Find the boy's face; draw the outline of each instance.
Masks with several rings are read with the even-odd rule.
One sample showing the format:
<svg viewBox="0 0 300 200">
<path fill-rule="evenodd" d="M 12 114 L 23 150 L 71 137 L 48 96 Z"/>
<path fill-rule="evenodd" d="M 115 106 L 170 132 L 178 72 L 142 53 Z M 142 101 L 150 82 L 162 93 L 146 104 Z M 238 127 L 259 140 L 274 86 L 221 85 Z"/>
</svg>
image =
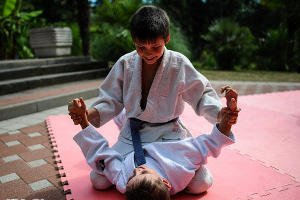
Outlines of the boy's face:
<svg viewBox="0 0 300 200">
<path fill-rule="evenodd" d="M 157 179 L 161 179 L 166 185 L 169 189 L 171 187 L 169 182 L 165 179 L 160 177 L 155 170 L 146 166 L 142 165 L 134 169 L 133 174 L 133 175 L 129 177 L 129 179 L 127 183 L 127 187 L 131 185 L 129 184 L 134 184 L 136 182 L 143 180 L 145 178 L 155 180 Z"/>
<path fill-rule="evenodd" d="M 166 40 L 166 41 L 161 37 L 156 38 L 155 40 L 144 42 L 142 42 L 137 39 L 135 40 L 135 44 L 137 52 L 146 64 L 153 64 L 157 63 L 159 59 L 160 59 L 164 52 L 164 48 L 165 44 L 167 44 L 169 40 L 169 35 Z"/>
</svg>

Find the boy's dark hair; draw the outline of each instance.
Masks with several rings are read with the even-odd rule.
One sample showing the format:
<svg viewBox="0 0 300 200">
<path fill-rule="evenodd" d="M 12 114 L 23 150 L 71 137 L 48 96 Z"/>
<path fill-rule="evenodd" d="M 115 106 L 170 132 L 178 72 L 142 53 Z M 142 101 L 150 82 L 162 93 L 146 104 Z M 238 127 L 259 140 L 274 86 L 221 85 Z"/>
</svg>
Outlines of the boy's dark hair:
<svg viewBox="0 0 300 200">
<path fill-rule="evenodd" d="M 147 5 L 149 6 L 144 6 L 138 9 L 131 19 L 130 28 L 132 39 L 134 40 L 136 39 L 143 42 L 147 41 L 151 41 L 159 37 L 161 37 L 166 41 L 167 38 L 169 34 L 169 29 L 170 25 L 169 18 L 167 14 L 163 9 L 153 6 Z"/>
<path fill-rule="evenodd" d="M 137 183 L 131 185 L 131 187 L 127 187 L 125 192 L 126 200 L 170 200 L 170 194 L 168 189 L 166 185 L 160 179 L 154 180 L 150 180 L 145 177 L 145 178 L 140 181 Z"/>
</svg>

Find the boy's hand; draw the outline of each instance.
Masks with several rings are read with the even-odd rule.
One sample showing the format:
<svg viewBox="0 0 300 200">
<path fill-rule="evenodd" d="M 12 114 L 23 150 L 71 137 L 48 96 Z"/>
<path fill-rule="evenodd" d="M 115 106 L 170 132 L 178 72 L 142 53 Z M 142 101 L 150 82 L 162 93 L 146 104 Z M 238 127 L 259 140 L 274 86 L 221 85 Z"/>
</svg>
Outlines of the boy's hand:
<svg viewBox="0 0 300 200">
<path fill-rule="evenodd" d="M 69 114 L 71 117 L 75 125 L 76 125 L 80 124 L 82 128 L 88 127 L 89 123 L 87 119 L 87 113 L 86 106 L 83 100 L 83 98 L 79 98 L 81 99 L 75 99 L 68 104 L 68 109 L 70 113 Z"/>
<path fill-rule="evenodd" d="M 227 107 L 230 107 L 230 105 L 229 105 L 231 101 L 232 98 L 234 98 L 237 103 L 237 101 L 238 93 L 229 86 L 227 85 L 223 87 L 222 87 L 220 91 L 222 95 L 225 91 L 225 96 L 227 104 Z"/>
<path fill-rule="evenodd" d="M 237 102 L 238 93 L 229 86 L 227 85 L 225 86 L 223 86 L 220 91 L 221 93 L 221 94 L 225 92 L 226 103 L 227 107 L 223 107 L 221 110 L 218 115 L 217 121 L 219 121 L 219 122 L 223 119 L 224 115 L 226 115 L 230 110 L 238 113 L 241 110 L 239 109 L 238 109 L 236 104 Z M 234 99 L 235 100 L 235 104 L 230 100 Z M 237 122 L 235 121 L 236 122 L 232 124 L 234 124 Z M 233 112 L 232 114 L 234 114 Z"/>
<path fill-rule="evenodd" d="M 218 127 L 219 131 L 223 133 L 224 135 L 229 136 L 231 131 L 231 126 L 237 123 L 238 114 L 240 110 L 241 109 L 237 108 L 237 103 L 235 99 L 233 98 L 229 101 L 231 102 L 227 102 L 227 105 L 229 105 L 229 107 L 223 108 L 223 113 L 221 117 L 220 122 L 221 123 L 217 124 L 217 129 Z"/>
<path fill-rule="evenodd" d="M 233 97 L 229 103 L 228 102 L 229 107 L 226 107 L 222 108 L 223 112 L 222 117 L 220 121 L 229 125 L 233 125 L 236 124 L 238 117 L 238 115 L 241 109 L 237 107 L 237 103 L 235 99 Z"/>
<path fill-rule="evenodd" d="M 69 114 L 75 125 L 81 124 L 83 120 L 82 117 L 78 115 L 73 113 L 69 113 Z"/>
<path fill-rule="evenodd" d="M 82 97 L 79 99 L 74 99 L 73 101 L 69 102 L 68 107 L 69 112 L 73 114 L 75 114 L 81 116 L 85 115 L 86 113 L 86 106 L 84 102 Z"/>
</svg>

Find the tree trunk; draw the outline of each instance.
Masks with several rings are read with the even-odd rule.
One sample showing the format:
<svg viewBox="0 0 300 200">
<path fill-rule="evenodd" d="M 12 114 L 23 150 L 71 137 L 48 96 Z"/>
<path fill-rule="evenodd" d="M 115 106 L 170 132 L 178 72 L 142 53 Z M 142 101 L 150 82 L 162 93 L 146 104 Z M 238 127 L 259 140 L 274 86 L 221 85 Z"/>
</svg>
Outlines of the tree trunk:
<svg viewBox="0 0 300 200">
<path fill-rule="evenodd" d="M 89 32 L 90 26 L 90 4 L 88 0 L 77 0 L 78 19 L 78 24 L 80 29 L 80 33 L 82 41 L 82 45 L 83 53 L 85 56 L 89 56 L 90 54 L 90 36 Z"/>
</svg>

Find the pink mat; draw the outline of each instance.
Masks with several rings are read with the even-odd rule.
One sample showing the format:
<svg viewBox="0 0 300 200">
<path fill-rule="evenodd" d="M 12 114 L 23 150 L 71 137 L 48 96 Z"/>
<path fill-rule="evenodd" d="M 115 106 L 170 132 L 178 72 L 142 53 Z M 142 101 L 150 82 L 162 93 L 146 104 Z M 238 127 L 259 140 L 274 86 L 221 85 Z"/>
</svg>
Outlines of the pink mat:
<svg viewBox="0 0 300 200">
<path fill-rule="evenodd" d="M 242 110 L 239 117 L 239 123 L 232 129 L 236 135 L 237 143 L 224 150 L 219 158 L 215 159 L 213 158 L 209 159 L 208 168 L 212 172 L 214 179 L 213 187 L 203 196 L 192 196 L 180 193 L 173 197 L 173 199 L 203 199 L 207 200 L 214 199 L 295 199 L 300 199 L 300 130 L 300 91 L 294 91 L 251 96 L 243 96 L 239 97 L 238 103 Z M 80 150 L 71 138 L 80 130 L 80 126 L 74 126 L 68 116 L 64 115 L 59 116 L 51 116 L 47 118 L 48 129 L 50 134 L 53 134 L 57 145 L 57 149 L 64 168 L 60 173 L 64 173 L 67 175 L 62 180 L 68 180 L 69 185 L 63 186 L 65 190 L 71 189 L 71 194 L 67 195 L 67 199 L 124 199 L 114 188 L 103 192 L 93 190 L 89 180 L 89 176 L 90 168 L 85 162 L 84 158 Z M 190 107 L 186 106 L 185 113 L 180 117 L 195 136 L 205 132 L 210 132 L 212 126 L 202 119 L 196 116 Z M 99 130 L 109 141 L 111 145 L 117 140 L 118 132 L 117 128 L 113 122 L 109 122 Z"/>
</svg>

